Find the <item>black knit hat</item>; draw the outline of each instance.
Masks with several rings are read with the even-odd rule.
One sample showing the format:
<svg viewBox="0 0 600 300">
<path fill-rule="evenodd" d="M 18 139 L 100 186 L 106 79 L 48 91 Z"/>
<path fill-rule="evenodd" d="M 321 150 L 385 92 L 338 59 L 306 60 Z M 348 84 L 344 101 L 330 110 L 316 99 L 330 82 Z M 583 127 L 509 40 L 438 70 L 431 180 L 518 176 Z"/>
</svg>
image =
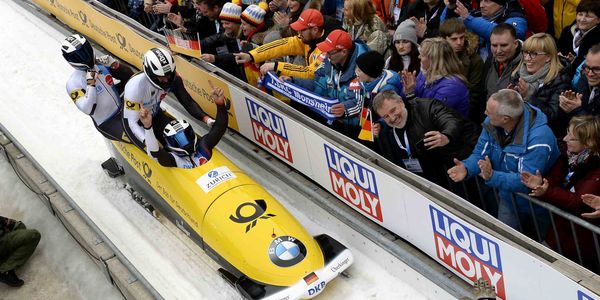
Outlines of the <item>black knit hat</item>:
<svg viewBox="0 0 600 300">
<path fill-rule="evenodd" d="M 369 51 L 364 53 L 357 57 L 356 62 L 357 65 L 360 70 L 367 75 L 373 78 L 377 78 L 381 75 L 384 68 L 385 62 L 383 56 L 379 52 L 375 51 Z"/>
</svg>

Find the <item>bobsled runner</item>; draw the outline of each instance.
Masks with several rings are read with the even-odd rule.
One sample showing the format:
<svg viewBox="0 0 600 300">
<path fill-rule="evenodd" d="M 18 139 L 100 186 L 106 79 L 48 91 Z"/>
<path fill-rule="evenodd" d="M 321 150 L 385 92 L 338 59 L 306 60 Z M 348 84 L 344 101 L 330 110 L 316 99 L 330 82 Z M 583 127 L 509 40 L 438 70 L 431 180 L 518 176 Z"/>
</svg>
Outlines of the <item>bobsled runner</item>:
<svg viewBox="0 0 600 300">
<path fill-rule="evenodd" d="M 236 287 L 243 296 L 250 299 L 308 299 L 317 295 L 336 277 L 353 263 L 353 256 L 347 248 L 334 239 L 324 234 L 313 237 L 302 226 L 275 198 L 215 149 L 212 158 L 206 163 L 193 169 L 171 168 L 162 167 L 144 152 L 134 145 L 116 141 L 109 141 L 110 147 L 119 165 L 124 171 L 128 182 L 152 204 L 161 214 L 172 222 L 195 242 L 222 267 L 221 274 Z"/>
</svg>

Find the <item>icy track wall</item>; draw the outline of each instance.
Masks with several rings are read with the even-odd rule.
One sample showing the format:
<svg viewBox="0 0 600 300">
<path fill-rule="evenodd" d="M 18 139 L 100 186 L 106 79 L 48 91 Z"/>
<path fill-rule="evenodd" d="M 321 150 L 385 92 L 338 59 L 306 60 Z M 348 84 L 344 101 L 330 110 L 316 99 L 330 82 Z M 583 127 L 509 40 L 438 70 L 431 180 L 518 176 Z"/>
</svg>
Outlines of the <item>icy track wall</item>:
<svg viewBox="0 0 600 300">
<path fill-rule="evenodd" d="M 381 167 L 365 159 L 354 149 L 340 145 L 353 145 L 349 140 L 320 133 L 316 125 L 307 126 L 298 116 L 287 114 L 280 103 L 273 103 L 275 98 L 250 92 L 253 88 L 234 83 L 208 72 L 204 68 L 181 57 L 176 56 L 177 69 L 191 95 L 205 111 L 214 116 L 216 112 L 215 105 L 210 102 L 208 79 L 225 91 L 225 95 L 231 102 L 229 127 L 237 131 L 292 167 L 312 179 L 339 199 L 371 220 L 408 241 L 433 258 L 453 273 L 470 283 L 480 277 L 484 277 L 497 287 L 498 296 L 503 299 L 599 299 L 597 286 L 593 286 L 585 275 L 566 275 L 557 268 L 555 261 L 565 260 L 554 254 L 545 260 L 512 243 L 504 242 L 515 237 L 503 224 L 495 223 L 496 231 L 481 225 L 457 210 L 451 208 L 443 202 L 408 184 L 400 178 L 416 180 L 414 176 L 398 169 Z M 126 24 L 104 14 L 85 1 L 65 0 L 31 0 L 73 29 L 93 40 L 113 54 L 137 67 L 141 67 L 143 53 L 153 47 L 166 47 L 160 43 L 151 41 Z M 583 287 L 593 288 L 596 294 Z M 450 199 L 447 203 L 451 201 L 452 195 L 444 195 Z M 502 229 L 503 234 L 498 233 L 497 228 Z M 590 274 L 583 271 L 574 273 Z"/>
</svg>

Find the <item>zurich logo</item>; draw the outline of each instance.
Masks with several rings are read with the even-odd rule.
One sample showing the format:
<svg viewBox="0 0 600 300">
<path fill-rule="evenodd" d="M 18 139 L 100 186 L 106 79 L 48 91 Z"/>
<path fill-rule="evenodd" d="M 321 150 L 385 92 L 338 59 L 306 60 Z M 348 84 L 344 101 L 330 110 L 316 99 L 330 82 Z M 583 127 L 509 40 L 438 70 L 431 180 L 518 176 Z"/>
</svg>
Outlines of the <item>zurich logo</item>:
<svg viewBox="0 0 600 300">
<path fill-rule="evenodd" d="M 276 246 L 275 251 L 276 254 L 279 259 L 288 261 L 289 260 L 296 258 L 300 253 L 300 249 L 299 248 L 295 243 L 287 241 L 282 242 Z"/>
<path fill-rule="evenodd" d="M 281 267 L 289 267 L 295 265 L 303 260 L 307 254 L 306 248 L 303 243 L 299 240 L 291 236 L 281 236 L 274 239 L 269 246 L 268 253 L 269 253 L 269 257 L 274 264 Z"/>
<path fill-rule="evenodd" d="M 217 177 L 219 175 L 218 171 L 213 170 L 208 173 L 208 177 L 213 178 Z"/>
</svg>

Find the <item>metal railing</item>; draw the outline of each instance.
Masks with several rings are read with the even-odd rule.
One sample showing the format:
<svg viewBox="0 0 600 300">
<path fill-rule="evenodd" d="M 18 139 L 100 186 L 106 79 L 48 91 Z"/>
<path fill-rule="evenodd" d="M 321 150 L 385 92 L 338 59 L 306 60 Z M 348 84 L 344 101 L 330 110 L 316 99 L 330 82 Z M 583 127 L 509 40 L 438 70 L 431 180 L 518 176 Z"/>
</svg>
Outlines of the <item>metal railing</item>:
<svg viewBox="0 0 600 300">
<path fill-rule="evenodd" d="M 600 274 L 600 246 L 599 242 L 600 232 L 600 227 L 552 204 L 540 200 L 523 193 L 516 193 L 511 195 L 510 204 L 518 223 L 515 229 L 532 239 L 548 247 L 576 263 L 583 266 L 596 274 Z M 460 187 L 448 189 L 486 212 L 493 217 L 498 218 L 498 203 L 501 201 L 497 190 L 486 186 L 481 178 L 475 177 L 459 185 L 448 185 L 452 187 Z M 527 201 L 528 212 L 518 211 L 518 198 Z M 569 235 L 560 227 L 566 223 L 569 227 Z"/>
</svg>

